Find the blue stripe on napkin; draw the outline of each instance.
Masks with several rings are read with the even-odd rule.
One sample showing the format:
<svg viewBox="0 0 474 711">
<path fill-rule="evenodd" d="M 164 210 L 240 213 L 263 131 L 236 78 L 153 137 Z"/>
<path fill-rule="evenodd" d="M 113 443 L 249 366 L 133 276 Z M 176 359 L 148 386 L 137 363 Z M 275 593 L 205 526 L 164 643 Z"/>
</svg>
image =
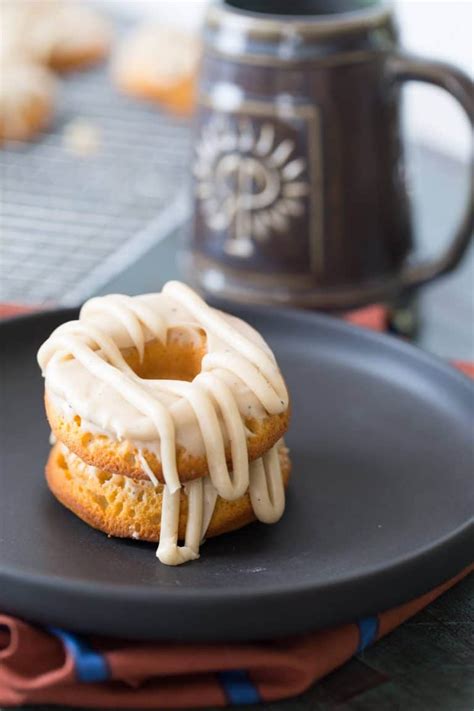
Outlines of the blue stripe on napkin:
<svg viewBox="0 0 474 711">
<path fill-rule="evenodd" d="M 77 679 L 82 682 L 90 683 L 106 681 L 110 678 L 108 667 L 104 656 L 94 650 L 80 637 L 76 635 L 58 628 L 49 627 L 49 631 L 61 640 L 73 657 Z"/>
<path fill-rule="evenodd" d="M 378 617 L 374 616 L 375 617 L 369 617 L 358 621 L 359 635 L 359 644 L 357 650 L 359 652 L 365 649 L 375 641 L 378 633 Z"/>
<path fill-rule="evenodd" d="M 235 705 L 243 705 L 261 702 L 260 695 L 256 687 L 250 679 L 247 671 L 243 670 L 228 670 L 217 673 L 217 676 L 229 703 Z"/>
</svg>

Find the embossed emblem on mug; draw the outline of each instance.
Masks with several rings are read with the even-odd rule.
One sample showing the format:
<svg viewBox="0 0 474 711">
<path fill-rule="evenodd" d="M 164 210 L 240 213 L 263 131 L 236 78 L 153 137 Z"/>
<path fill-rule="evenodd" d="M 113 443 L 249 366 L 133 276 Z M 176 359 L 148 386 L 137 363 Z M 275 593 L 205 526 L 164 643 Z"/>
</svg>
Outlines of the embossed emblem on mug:
<svg viewBox="0 0 474 711">
<path fill-rule="evenodd" d="M 196 193 L 206 225 L 212 231 L 226 233 L 222 251 L 233 257 L 248 258 L 254 253 L 256 243 L 267 242 L 282 235 L 287 235 L 295 218 L 302 217 L 305 212 L 304 198 L 309 194 L 310 188 L 307 175 L 307 160 L 298 153 L 295 141 L 290 138 L 278 138 L 273 123 L 268 120 L 258 124 L 245 117 L 233 122 L 223 116 L 214 116 L 203 128 L 197 145 L 194 172 L 196 183 Z"/>
</svg>

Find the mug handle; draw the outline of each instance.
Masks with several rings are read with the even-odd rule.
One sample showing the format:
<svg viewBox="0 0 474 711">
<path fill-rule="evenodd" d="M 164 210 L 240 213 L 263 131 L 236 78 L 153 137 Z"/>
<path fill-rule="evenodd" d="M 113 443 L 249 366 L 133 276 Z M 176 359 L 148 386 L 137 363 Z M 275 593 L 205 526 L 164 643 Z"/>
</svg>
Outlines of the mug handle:
<svg viewBox="0 0 474 711">
<path fill-rule="evenodd" d="M 474 122 L 474 86 L 469 77 L 456 68 L 443 62 L 431 61 L 403 54 L 394 54 L 388 60 L 388 72 L 389 80 L 395 83 L 401 83 L 407 81 L 419 81 L 443 88 L 457 100 L 465 111 L 472 126 Z M 459 225 L 450 243 L 441 255 L 431 260 L 410 264 L 402 271 L 401 278 L 402 287 L 416 287 L 454 269 L 460 261 L 470 242 L 474 225 L 474 175 L 472 169 L 472 150 L 471 152 L 471 179 L 470 192 L 466 208 Z"/>
</svg>

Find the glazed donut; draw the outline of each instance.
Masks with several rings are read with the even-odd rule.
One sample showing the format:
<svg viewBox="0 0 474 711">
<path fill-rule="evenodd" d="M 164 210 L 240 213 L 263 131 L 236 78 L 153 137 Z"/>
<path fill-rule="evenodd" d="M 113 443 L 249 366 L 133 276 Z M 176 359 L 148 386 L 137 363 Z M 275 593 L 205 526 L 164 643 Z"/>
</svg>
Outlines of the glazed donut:
<svg viewBox="0 0 474 711">
<path fill-rule="evenodd" d="M 109 49 L 111 36 L 109 26 L 102 16 L 93 9 L 75 0 L 2 0 L 2 18 L 4 29 L 0 42 L 5 52 L 48 66 L 57 71 L 66 71 L 80 68 L 95 63 L 104 57 Z"/>
<path fill-rule="evenodd" d="M 163 497 L 163 485 L 156 487 L 148 480 L 136 481 L 126 476 L 106 472 L 86 464 L 63 445 L 58 443 L 52 448 L 46 467 L 46 477 L 50 489 L 60 502 L 88 524 L 114 537 L 122 537 L 158 543 L 160 536 L 160 525 Z M 235 530 L 256 520 L 248 491 L 239 499 L 228 501 L 217 496 L 212 508 L 214 492 L 208 487 L 208 498 L 202 528 L 207 539 Z M 188 499 L 185 488 L 181 488 L 178 532 L 178 539 L 184 541 L 188 514 Z M 290 472 L 290 462 L 287 449 L 281 444 L 279 453 L 283 482 L 287 486 Z M 205 488 L 211 482 L 207 477 L 204 481 Z"/>
<path fill-rule="evenodd" d="M 162 562 L 175 565 L 198 556 L 206 496 L 234 503 L 247 494 L 257 518 L 270 523 L 283 514 L 284 496 L 280 450 L 289 419 L 289 396 L 274 356 L 260 335 L 245 322 L 213 309 L 183 283 L 169 282 L 160 293 L 131 297 L 115 295 L 91 299 L 81 309 L 79 320 L 60 325 L 38 351 L 38 360 L 44 374 L 46 411 L 54 436 L 62 445 L 71 479 L 57 463 L 57 449 L 48 463 L 48 480 L 54 494 L 87 521 L 82 501 L 72 490 L 79 462 L 93 470 L 128 478 L 129 487 L 141 486 L 147 478 L 161 495 L 158 556 Z M 179 522 L 183 512 L 181 484 L 185 483 L 188 505 L 184 546 L 178 546 Z M 110 515 L 93 524 L 114 536 L 123 529 L 121 524 L 112 525 Z M 71 489 L 69 499 L 64 493 L 67 480 Z M 232 515 L 226 526 L 235 527 Z"/>
<path fill-rule="evenodd" d="M 2 57 L 1 68 L 2 75 L 0 83 L 0 143 L 12 140 L 20 141 L 29 139 L 46 128 L 52 120 L 54 109 L 54 100 L 56 92 L 56 83 L 54 77 L 49 70 L 33 63 L 8 57 Z"/>
<path fill-rule="evenodd" d="M 137 98 L 160 103 L 175 113 L 187 115 L 193 111 L 195 100 L 194 94 L 197 66 L 200 53 L 200 44 L 197 38 L 170 27 L 164 27 L 157 22 L 139 27 L 120 45 L 112 63 L 112 75 L 116 84 L 123 92 Z"/>
</svg>

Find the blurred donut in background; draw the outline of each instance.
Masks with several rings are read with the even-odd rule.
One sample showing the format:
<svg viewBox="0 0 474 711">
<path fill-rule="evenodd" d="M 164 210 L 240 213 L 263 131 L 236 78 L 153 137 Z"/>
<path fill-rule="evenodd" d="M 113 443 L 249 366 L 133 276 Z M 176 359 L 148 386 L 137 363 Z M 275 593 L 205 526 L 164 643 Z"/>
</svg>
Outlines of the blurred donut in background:
<svg viewBox="0 0 474 711">
<path fill-rule="evenodd" d="M 103 59 L 108 52 L 112 35 L 109 25 L 95 10 L 75 0 L 2 0 L 1 10 L 0 59 L 0 142 L 27 140 L 48 127 L 54 114 L 54 104 L 57 83 L 51 70 L 61 72 L 86 67 Z"/>
<path fill-rule="evenodd" d="M 2 0 L 2 19 L 3 29 L 1 42 L 3 55 L 23 56 L 61 72 L 81 68 L 103 59 L 108 52 L 111 40 L 111 30 L 104 18 L 95 10 L 76 0 Z"/>
<path fill-rule="evenodd" d="M 47 128 L 54 114 L 54 102 L 56 91 L 56 80 L 51 71 L 39 64 L 33 63 L 27 59 L 10 57 L 2 57 L 2 68 L 0 82 L 0 143 L 11 140 L 27 140 L 39 132 Z"/>
<path fill-rule="evenodd" d="M 198 62 L 200 54 L 200 42 L 196 36 L 153 22 L 141 26 L 134 30 L 131 35 L 120 44 L 112 63 L 112 76 L 117 86 L 124 92 L 131 96 L 161 104 L 170 111 L 184 115 L 192 113 L 195 101 L 195 82 Z"/>
</svg>

